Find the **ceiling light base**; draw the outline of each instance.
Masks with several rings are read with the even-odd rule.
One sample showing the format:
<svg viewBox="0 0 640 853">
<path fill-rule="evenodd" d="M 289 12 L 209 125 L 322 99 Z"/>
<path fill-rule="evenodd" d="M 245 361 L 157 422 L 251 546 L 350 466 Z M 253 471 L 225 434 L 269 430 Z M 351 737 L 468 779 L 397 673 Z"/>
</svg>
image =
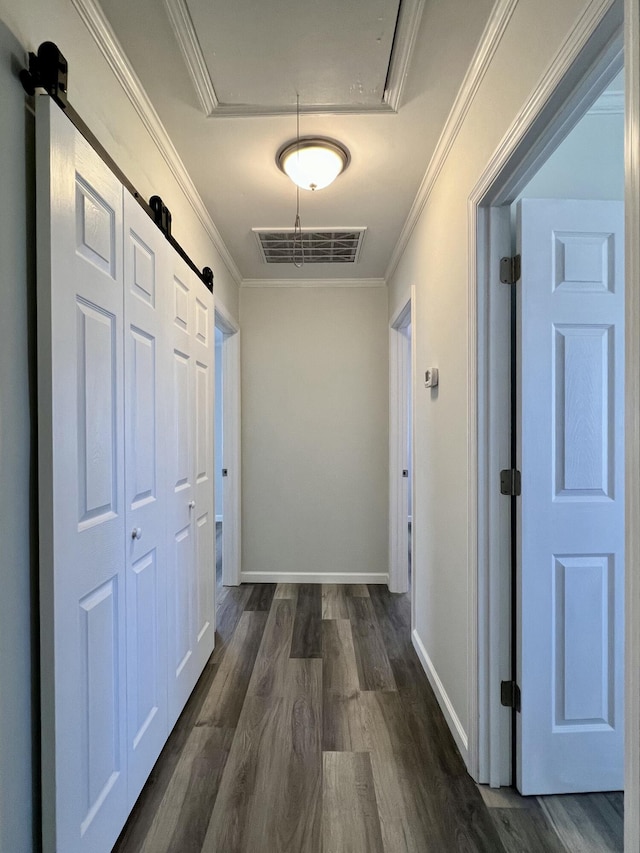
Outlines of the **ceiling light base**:
<svg viewBox="0 0 640 853">
<path fill-rule="evenodd" d="M 276 162 L 279 168 L 298 186 L 302 189 L 313 191 L 324 188 L 330 184 L 348 167 L 351 158 L 348 149 L 336 140 L 324 137 L 306 136 L 286 143 L 277 151 Z"/>
</svg>

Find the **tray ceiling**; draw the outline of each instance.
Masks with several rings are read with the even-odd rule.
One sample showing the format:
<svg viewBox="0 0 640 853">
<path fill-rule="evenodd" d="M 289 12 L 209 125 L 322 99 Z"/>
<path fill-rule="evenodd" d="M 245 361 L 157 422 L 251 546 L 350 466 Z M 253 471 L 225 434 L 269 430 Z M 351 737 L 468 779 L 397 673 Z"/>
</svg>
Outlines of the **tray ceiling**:
<svg viewBox="0 0 640 853">
<path fill-rule="evenodd" d="M 196 0 L 72 0 L 100 15 L 99 30 L 128 57 L 211 217 L 242 280 L 344 278 L 345 263 L 306 263 L 302 271 L 287 263 L 266 264 L 253 229 L 264 225 L 277 232 L 294 226 L 296 189 L 275 163 L 277 150 L 296 135 L 295 96 L 297 88 L 302 102 L 301 135 L 327 136 L 338 140 L 351 151 L 350 168 L 329 187 L 315 193 L 300 192 L 302 227 L 316 231 L 335 231 L 337 225 L 367 226 L 367 237 L 348 273 L 355 279 L 371 280 L 383 277 L 455 97 L 494 4 L 493 0 L 344 0 L 341 5 L 333 0 L 278 0 L 219 2 Z M 175 236 L 188 248 L 191 235 L 181 232 L 181 219 L 174 217 Z M 304 42 L 304 28 L 313 29 L 313 39 Z M 318 21 L 315 7 L 324 11 Z"/>
</svg>

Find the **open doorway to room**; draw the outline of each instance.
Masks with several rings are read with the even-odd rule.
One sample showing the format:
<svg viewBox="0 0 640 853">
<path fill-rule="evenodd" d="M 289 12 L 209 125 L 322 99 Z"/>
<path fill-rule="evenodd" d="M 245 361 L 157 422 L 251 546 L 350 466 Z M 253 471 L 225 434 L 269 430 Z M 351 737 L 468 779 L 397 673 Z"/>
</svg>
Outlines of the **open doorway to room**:
<svg viewBox="0 0 640 853">
<path fill-rule="evenodd" d="M 567 793 L 622 789 L 624 776 L 623 724 L 624 618 L 624 84 L 620 73 L 526 186 L 512 209 L 512 238 L 521 261 L 521 284 L 513 289 L 516 325 L 512 351 L 515 366 L 513 435 L 516 452 L 515 468 L 523 473 L 522 497 L 515 502 L 515 547 L 514 680 L 530 697 L 516 718 L 516 787 L 523 793 Z M 553 726 L 549 729 L 540 723 L 553 705 Z M 551 560 L 550 577 L 538 568 Z M 540 619 L 540 610 L 553 614 L 546 623 Z"/>
<path fill-rule="evenodd" d="M 624 774 L 624 215 L 624 112 L 623 107 L 621 9 L 613 6 L 566 72 L 564 80 L 548 87 L 546 108 L 525 134 L 514 129 L 511 152 L 507 145 L 480 181 L 470 202 L 477 219 L 478 257 L 478 530 L 479 662 L 477 779 L 494 787 L 514 785 L 521 794 L 541 795 L 538 801 L 571 850 L 571 827 L 588 825 L 595 850 L 623 850 L 622 793 Z"/>
<path fill-rule="evenodd" d="M 240 521 L 241 499 L 240 434 L 240 334 L 238 326 L 224 306 L 218 301 L 215 308 L 215 456 L 216 572 L 217 585 L 234 586 L 240 584 Z"/>
<path fill-rule="evenodd" d="M 389 562 L 389 588 L 391 592 L 404 593 L 411 589 L 411 563 L 413 532 L 413 480 L 412 471 L 413 449 L 413 360 L 412 327 L 414 296 L 414 287 L 411 296 L 392 317 L 390 325 L 390 509 Z"/>
<path fill-rule="evenodd" d="M 222 332 L 216 325 L 215 332 L 215 465 L 215 511 L 216 533 L 216 584 L 219 588 L 222 584 L 222 564 L 223 560 L 222 547 L 223 498 L 223 491 L 224 483 L 223 479 L 224 461 L 223 449 L 224 445 L 223 420 L 223 390 L 222 349 L 224 337 Z"/>
</svg>

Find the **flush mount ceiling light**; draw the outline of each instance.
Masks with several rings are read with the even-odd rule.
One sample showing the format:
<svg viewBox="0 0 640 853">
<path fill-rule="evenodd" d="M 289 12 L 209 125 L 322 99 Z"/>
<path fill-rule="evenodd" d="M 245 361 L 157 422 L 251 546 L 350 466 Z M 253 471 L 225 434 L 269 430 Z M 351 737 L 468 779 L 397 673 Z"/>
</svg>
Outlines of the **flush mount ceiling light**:
<svg viewBox="0 0 640 853">
<path fill-rule="evenodd" d="M 346 169 L 350 161 L 350 155 L 347 148 L 335 140 L 323 137 L 314 137 L 308 136 L 287 142 L 276 154 L 276 164 L 299 188 L 313 191 L 327 187 Z"/>
</svg>

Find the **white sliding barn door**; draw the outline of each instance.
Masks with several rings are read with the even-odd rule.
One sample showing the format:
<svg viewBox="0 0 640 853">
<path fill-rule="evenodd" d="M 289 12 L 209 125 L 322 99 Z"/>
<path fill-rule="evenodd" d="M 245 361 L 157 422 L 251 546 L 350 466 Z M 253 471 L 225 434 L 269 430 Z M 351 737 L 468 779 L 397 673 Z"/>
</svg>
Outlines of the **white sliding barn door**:
<svg viewBox="0 0 640 853">
<path fill-rule="evenodd" d="M 166 650 L 167 646 L 167 549 L 166 526 L 167 500 L 163 482 L 166 447 L 167 395 L 165 385 L 168 362 L 165 328 L 168 311 L 170 276 L 168 269 L 169 247 L 163 235 L 130 194 L 124 191 L 125 447 L 127 680 L 127 731 L 129 804 L 133 805 L 157 758 L 168 735 Z"/>
<path fill-rule="evenodd" d="M 167 396 L 170 402 L 166 474 L 169 499 L 168 529 L 169 569 L 168 626 L 169 718 L 170 726 L 175 722 L 213 648 L 214 632 L 214 566 L 215 516 L 213 500 L 213 367 L 214 353 L 213 330 L 213 301 L 199 280 L 183 261 L 175 256 L 170 290 L 170 364 L 167 375 L 169 385 Z"/>
<path fill-rule="evenodd" d="M 39 444 L 43 838 L 44 853 L 109 853 L 176 720 L 214 648 L 214 549 L 213 418 L 214 392 L 213 297 L 58 107 L 47 96 L 37 99 L 37 160 Z"/>
<path fill-rule="evenodd" d="M 38 311 L 41 608 L 44 853 L 94 853 L 111 849 L 127 816 L 125 696 L 125 508 L 123 468 L 123 333 L 122 186 L 54 104 L 46 96 L 37 100 Z"/>
<path fill-rule="evenodd" d="M 523 276 L 519 288 L 518 369 L 518 467 L 522 473 L 522 494 L 518 501 L 519 556 L 518 577 L 518 677 L 522 692 L 522 710 L 517 716 L 517 786 L 524 795 L 622 789 L 623 783 L 624 493 L 624 333 L 623 204 L 617 202 L 524 200 L 519 209 L 519 238 Z"/>
</svg>

